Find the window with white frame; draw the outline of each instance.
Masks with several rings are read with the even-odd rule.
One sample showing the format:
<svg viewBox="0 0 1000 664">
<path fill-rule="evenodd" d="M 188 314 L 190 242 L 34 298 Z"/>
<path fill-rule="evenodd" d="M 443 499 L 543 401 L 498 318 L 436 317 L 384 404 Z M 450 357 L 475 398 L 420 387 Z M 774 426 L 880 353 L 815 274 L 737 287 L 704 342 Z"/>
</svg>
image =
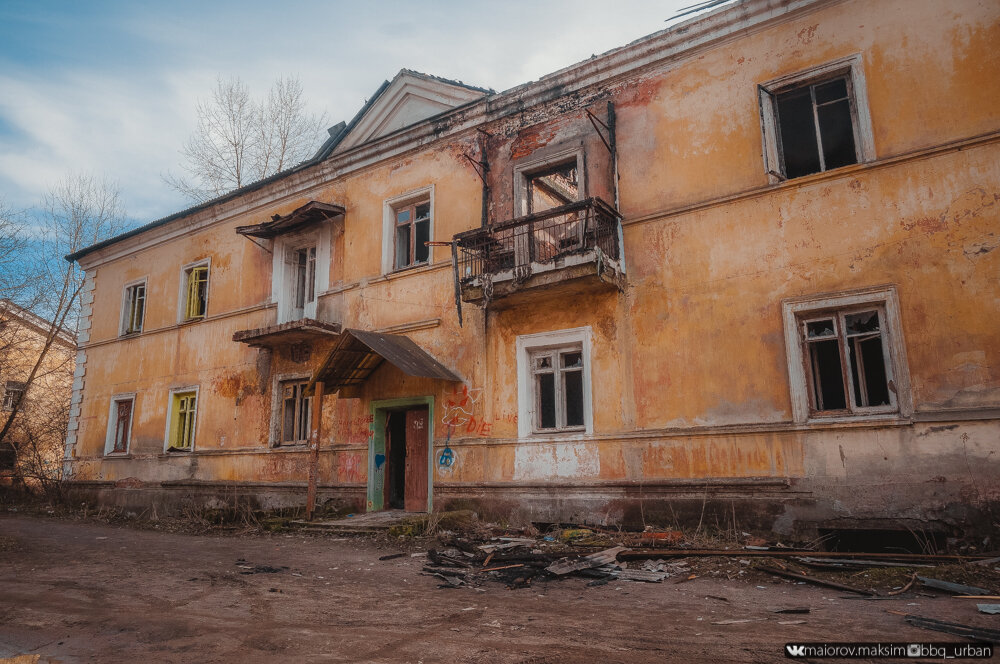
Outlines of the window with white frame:
<svg viewBox="0 0 1000 664">
<path fill-rule="evenodd" d="M 818 417 L 881 415 L 909 411 L 909 381 L 906 371 L 895 289 L 887 288 L 787 301 L 783 304 L 794 412 L 797 421 Z"/>
<path fill-rule="evenodd" d="M 191 451 L 194 447 L 196 427 L 198 392 L 197 388 L 183 388 L 170 391 L 170 396 L 165 448 L 169 451 Z"/>
<path fill-rule="evenodd" d="M 387 273 L 430 263 L 433 256 L 432 247 L 427 245 L 433 238 L 434 204 L 433 186 L 429 186 L 383 201 L 383 272 Z"/>
<path fill-rule="evenodd" d="M 517 337 L 518 403 L 519 407 L 518 419 L 519 435 L 567 433 L 591 433 L 593 429 L 590 356 L 591 338 L 590 327 L 528 335 Z"/>
<path fill-rule="evenodd" d="M 292 302 L 292 315 L 294 319 L 304 318 L 306 306 L 314 306 L 316 299 L 316 261 L 317 251 L 315 246 L 309 246 L 290 250 L 286 254 L 287 269 L 290 275 Z"/>
<path fill-rule="evenodd" d="M 24 396 L 26 389 L 26 384 L 18 381 L 7 381 L 5 385 L 5 389 L 3 397 L 2 409 L 6 411 L 11 411 L 22 407 Z"/>
<path fill-rule="evenodd" d="M 326 223 L 311 231 L 289 234 L 275 239 L 274 254 L 272 296 L 278 303 L 278 323 L 317 317 L 319 295 L 328 287 L 330 260 L 330 229 Z"/>
<path fill-rule="evenodd" d="M 210 261 L 208 259 L 183 266 L 181 274 L 180 299 L 180 314 L 179 318 L 181 322 L 204 319 L 207 314 L 207 304 L 209 284 Z"/>
<path fill-rule="evenodd" d="M 135 394 L 127 394 L 112 396 L 109 414 L 105 450 L 105 455 L 124 455 L 129 453 L 132 428 Z"/>
<path fill-rule="evenodd" d="M 852 56 L 802 72 L 780 78 L 758 86 L 764 146 L 765 168 L 773 181 L 796 178 L 874 159 L 873 137 L 860 55 Z"/>
<path fill-rule="evenodd" d="M 144 318 L 146 293 L 146 279 L 125 285 L 124 291 L 120 328 L 120 335 L 138 334 L 142 331 Z"/>
</svg>

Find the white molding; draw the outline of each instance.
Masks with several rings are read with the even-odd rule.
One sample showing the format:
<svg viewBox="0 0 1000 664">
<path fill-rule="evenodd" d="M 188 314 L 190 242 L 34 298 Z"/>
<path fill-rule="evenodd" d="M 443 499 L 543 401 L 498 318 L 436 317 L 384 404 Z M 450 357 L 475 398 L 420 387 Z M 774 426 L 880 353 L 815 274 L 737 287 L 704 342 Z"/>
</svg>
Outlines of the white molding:
<svg viewBox="0 0 1000 664">
<path fill-rule="evenodd" d="M 165 426 L 163 451 L 166 455 L 170 446 L 170 427 L 172 419 L 174 405 L 173 401 L 175 394 L 181 393 L 194 392 L 196 400 L 195 407 L 195 424 L 190 449 L 185 451 L 195 451 L 197 442 L 197 437 L 199 426 L 199 417 L 201 412 L 200 387 L 198 384 L 171 388 L 168 392 L 166 412 L 167 416 Z"/>
<path fill-rule="evenodd" d="M 590 326 L 517 336 L 516 341 L 518 427 L 518 436 L 523 439 L 533 437 L 560 438 L 564 436 L 579 436 L 593 433 L 592 370 L 592 330 Z M 584 419 L 585 427 L 584 431 L 569 431 L 564 434 L 557 432 L 533 433 L 534 409 L 532 374 L 530 363 L 530 351 L 569 345 L 581 345 L 584 363 L 583 372 Z"/>
<path fill-rule="evenodd" d="M 775 174 L 780 165 L 779 130 L 773 96 L 790 88 L 798 87 L 818 80 L 844 75 L 848 81 L 848 94 L 850 99 L 857 163 L 868 163 L 876 160 L 873 129 L 868 100 L 862 55 L 858 53 L 779 77 L 760 84 L 758 99 L 760 105 L 762 145 L 765 172 L 773 185 L 785 179 Z"/>
<path fill-rule="evenodd" d="M 105 456 L 128 456 L 131 452 L 131 448 L 133 428 L 133 424 L 135 416 L 135 406 L 137 393 L 133 392 L 114 394 L 110 399 L 104 453 Z M 117 421 L 116 404 L 122 401 L 132 401 L 132 406 L 128 425 L 127 444 L 125 453 L 112 453 L 114 440 L 115 426 Z"/>
<path fill-rule="evenodd" d="M 276 447 L 281 445 L 280 439 L 282 395 L 281 384 L 285 382 L 307 380 L 311 378 L 311 374 L 307 372 L 303 373 L 284 373 L 276 375 L 272 381 L 272 396 L 271 419 L 268 442 L 269 447 Z"/>
<path fill-rule="evenodd" d="M 208 317 L 209 306 L 209 302 L 211 295 L 212 277 L 211 266 L 211 256 L 183 265 L 180 269 L 179 276 L 177 311 L 177 325 L 191 322 L 203 320 Z M 187 301 L 187 278 L 188 272 L 194 268 L 204 266 L 208 268 L 206 287 L 206 309 L 204 317 L 189 319 L 185 318 Z"/>
<path fill-rule="evenodd" d="M 799 320 L 806 314 L 870 306 L 881 306 L 886 314 L 886 328 L 883 339 L 889 355 L 889 377 L 896 387 L 895 396 L 899 416 L 909 417 L 913 412 L 910 382 L 898 297 L 895 285 L 882 285 L 860 289 L 787 299 L 782 301 L 782 312 L 790 393 L 794 422 L 799 424 L 814 421 L 838 420 L 855 421 L 868 418 L 881 419 L 887 417 L 887 413 L 860 413 L 833 418 L 823 417 L 810 417 L 808 388 L 804 366 L 804 356 L 799 328 Z"/>
<path fill-rule="evenodd" d="M 385 275 L 396 272 L 401 272 L 418 266 L 432 265 L 434 261 L 434 245 L 428 247 L 428 262 L 399 269 L 395 269 L 395 210 L 401 206 L 414 203 L 425 199 L 429 200 L 430 208 L 430 219 L 429 238 L 433 241 L 435 237 L 434 233 L 436 212 L 435 207 L 435 186 L 432 184 L 388 198 L 383 201 L 382 238 L 382 274 Z"/>
<path fill-rule="evenodd" d="M 312 247 L 316 248 L 315 298 L 312 303 L 305 303 L 302 318 L 316 318 L 320 296 L 329 288 L 329 278 L 332 261 L 332 226 L 328 220 L 304 230 L 279 236 L 272 242 L 272 282 L 271 301 L 277 304 L 277 323 L 280 324 L 299 319 L 293 316 L 294 286 L 285 257 L 288 252 Z"/>
</svg>

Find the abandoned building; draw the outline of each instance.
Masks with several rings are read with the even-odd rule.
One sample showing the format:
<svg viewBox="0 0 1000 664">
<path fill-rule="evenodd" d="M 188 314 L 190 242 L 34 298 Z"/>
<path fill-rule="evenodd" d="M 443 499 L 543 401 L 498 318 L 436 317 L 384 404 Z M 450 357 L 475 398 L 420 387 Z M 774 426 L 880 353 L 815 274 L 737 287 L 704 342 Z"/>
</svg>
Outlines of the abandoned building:
<svg viewBox="0 0 1000 664">
<path fill-rule="evenodd" d="M 469 508 L 544 522 L 636 524 L 694 521 L 792 533 L 831 529 L 988 529 L 1000 515 L 1000 186 L 1000 4 L 974 0 L 742 0 L 502 93 L 404 69 L 381 86 L 350 122 L 339 124 L 313 158 L 285 172 L 70 255 L 87 274 L 65 465 L 77 493 L 112 505 L 167 509 L 250 496 L 262 506 L 317 505 L 361 510 Z"/>
</svg>

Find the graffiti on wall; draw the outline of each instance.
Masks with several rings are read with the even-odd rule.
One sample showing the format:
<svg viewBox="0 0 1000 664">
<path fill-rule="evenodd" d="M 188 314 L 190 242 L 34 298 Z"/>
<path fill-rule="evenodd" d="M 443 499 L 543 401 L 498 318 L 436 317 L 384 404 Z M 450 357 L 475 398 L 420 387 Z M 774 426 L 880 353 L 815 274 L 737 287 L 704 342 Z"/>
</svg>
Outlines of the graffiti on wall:
<svg viewBox="0 0 1000 664">
<path fill-rule="evenodd" d="M 334 440 L 342 444 L 366 444 L 373 435 L 372 425 L 375 417 L 371 414 L 356 417 L 340 419 L 336 420 L 333 426 L 333 430 Z"/>
</svg>

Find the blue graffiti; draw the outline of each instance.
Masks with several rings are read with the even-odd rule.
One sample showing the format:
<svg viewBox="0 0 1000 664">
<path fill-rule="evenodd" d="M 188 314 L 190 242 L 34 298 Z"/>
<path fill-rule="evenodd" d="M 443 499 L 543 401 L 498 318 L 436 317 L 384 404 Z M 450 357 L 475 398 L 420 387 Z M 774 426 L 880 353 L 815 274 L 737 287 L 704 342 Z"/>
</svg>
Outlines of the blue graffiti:
<svg viewBox="0 0 1000 664">
<path fill-rule="evenodd" d="M 374 459 L 375 463 L 376 469 L 377 470 L 381 469 L 384 464 L 386 460 L 386 456 L 383 454 L 376 454 Z"/>
<path fill-rule="evenodd" d="M 441 452 L 439 456 L 438 461 L 439 466 L 446 468 L 453 466 L 454 461 L 454 454 L 453 450 L 449 447 L 445 447 Z"/>
</svg>

